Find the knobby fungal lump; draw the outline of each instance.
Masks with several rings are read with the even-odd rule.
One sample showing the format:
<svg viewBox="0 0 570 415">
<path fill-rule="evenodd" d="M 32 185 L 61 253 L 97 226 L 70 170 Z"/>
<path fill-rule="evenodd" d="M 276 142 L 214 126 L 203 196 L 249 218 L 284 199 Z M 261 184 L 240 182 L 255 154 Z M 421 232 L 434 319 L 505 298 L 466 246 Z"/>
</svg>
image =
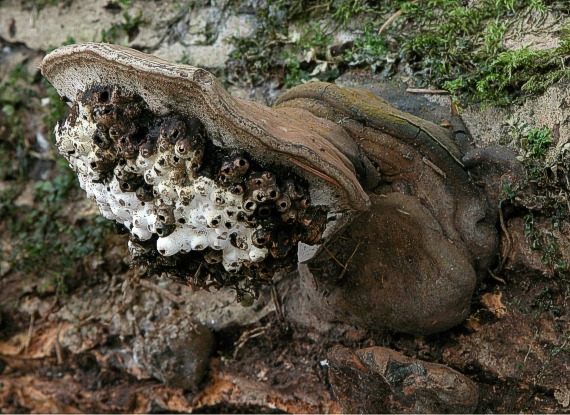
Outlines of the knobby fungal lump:
<svg viewBox="0 0 570 415">
<path fill-rule="evenodd" d="M 140 53 L 109 45 L 88 44 L 63 48 L 47 56 L 42 65 L 42 71 L 62 95 L 72 100 L 71 112 L 55 128 L 58 150 L 69 162 L 87 196 L 97 204 L 103 216 L 124 226 L 129 232 L 129 247 L 133 263 L 146 267 L 149 273 L 164 273 L 196 288 L 231 286 L 241 295 L 246 292 L 256 295 L 260 286 L 268 282 L 276 269 L 289 269 L 297 263 L 297 247 L 300 242 L 309 245 L 320 244 L 328 225 L 347 208 L 340 184 L 351 180 L 344 166 L 327 169 L 328 179 L 315 174 L 314 136 L 306 142 L 307 131 L 299 131 L 300 136 L 284 139 L 273 131 L 283 131 L 288 120 L 275 115 L 269 108 L 255 105 L 249 113 L 243 110 L 244 101 L 237 104 L 205 71 L 186 66 L 172 65 Z M 341 156 L 328 144 L 331 160 L 324 159 L 321 170 Z M 188 79 L 188 71 L 193 72 L 193 81 Z"/>
</svg>

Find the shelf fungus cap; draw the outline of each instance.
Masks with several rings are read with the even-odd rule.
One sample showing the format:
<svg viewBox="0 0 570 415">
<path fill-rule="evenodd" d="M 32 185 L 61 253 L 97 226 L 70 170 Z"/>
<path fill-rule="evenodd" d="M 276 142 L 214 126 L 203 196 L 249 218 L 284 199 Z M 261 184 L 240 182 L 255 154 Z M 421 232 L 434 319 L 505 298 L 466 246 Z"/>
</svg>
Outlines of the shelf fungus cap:
<svg viewBox="0 0 570 415">
<path fill-rule="evenodd" d="M 203 69 L 173 64 L 124 47 L 92 43 L 63 47 L 46 56 L 40 67 L 44 75 L 71 106 L 70 114 L 55 127 L 56 145 L 78 176 L 80 184 L 104 216 L 126 227 L 130 234 L 129 247 L 134 263 L 145 266 L 150 273 L 167 273 L 190 285 L 208 289 L 212 284 L 219 287 L 231 285 L 239 292 L 257 293 L 259 286 L 268 282 L 276 269 L 289 269 L 314 255 L 316 248 L 332 233 L 343 226 L 352 215 L 369 207 L 369 199 L 357 179 L 354 166 L 333 143 L 344 130 L 334 123 L 297 108 L 272 108 L 231 97 L 213 75 Z"/>
<path fill-rule="evenodd" d="M 314 204 L 334 205 L 337 211 L 355 210 L 360 211 L 367 210 L 370 205 L 369 198 L 357 180 L 354 168 L 347 158 L 326 139 L 326 135 L 337 133 L 335 126 L 302 110 L 277 111 L 265 106 L 230 96 L 216 78 L 206 70 L 182 64 L 174 64 L 129 48 L 101 43 L 87 43 L 61 47 L 46 56 L 40 66 L 42 73 L 65 99 L 74 102 L 78 93 L 94 85 L 105 84 L 119 85 L 128 91 L 140 95 L 155 114 L 164 115 L 175 113 L 198 118 L 203 124 L 214 143 L 224 148 L 245 150 L 261 164 L 273 164 L 291 169 L 309 181 L 311 197 Z"/>
</svg>

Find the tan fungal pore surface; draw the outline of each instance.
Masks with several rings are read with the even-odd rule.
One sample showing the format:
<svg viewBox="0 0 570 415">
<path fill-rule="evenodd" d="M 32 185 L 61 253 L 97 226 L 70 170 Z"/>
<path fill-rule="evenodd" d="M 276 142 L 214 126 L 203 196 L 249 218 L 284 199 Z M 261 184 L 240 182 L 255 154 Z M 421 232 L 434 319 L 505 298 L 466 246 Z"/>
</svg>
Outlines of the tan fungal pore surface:
<svg viewBox="0 0 570 415">
<path fill-rule="evenodd" d="M 56 126 L 57 147 L 78 176 L 80 184 L 90 199 L 97 203 L 102 215 L 123 225 L 130 233 L 129 248 L 135 261 L 148 266 L 155 272 L 165 270 L 181 274 L 180 278 L 207 278 L 211 274 L 216 275 L 219 285 L 224 285 L 224 274 L 241 274 L 245 276 L 266 278 L 274 268 L 296 263 L 296 248 L 298 243 L 314 244 L 320 241 L 326 226 L 328 208 L 311 205 L 307 182 L 290 171 L 274 171 L 264 168 L 244 151 L 224 149 L 213 144 L 199 118 L 186 118 L 176 114 L 154 115 L 143 98 L 116 85 L 98 85 L 79 92 L 68 117 Z"/>
</svg>

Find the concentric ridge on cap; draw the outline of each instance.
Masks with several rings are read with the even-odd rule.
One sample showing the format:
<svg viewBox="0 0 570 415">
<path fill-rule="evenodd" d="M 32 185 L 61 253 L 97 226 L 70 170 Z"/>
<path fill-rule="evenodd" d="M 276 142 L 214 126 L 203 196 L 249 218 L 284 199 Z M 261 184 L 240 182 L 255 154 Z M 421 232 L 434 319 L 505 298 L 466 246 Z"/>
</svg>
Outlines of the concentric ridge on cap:
<svg viewBox="0 0 570 415">
<path fill-rule="evenodd" d="M 205 70 L 186 65 L 171 64 L 161 59 L 124 47 L 98 43 L 88 43 L 62 47 L 48 54 L 40 66 L 43 74 L 55 86 L 59 93 L 74 101 L 78 92 L 96 84 L 118 84 L 142 96 L 155 113 L 164 115 L 175 112 L 200 119 L 216 143 L 231 148 L 241 148 L 249 152 L 254 158 L 290 168 L 310 181 L 315 200 L 322 197 L 336 203 L 339 209 L 367 210 L 371 204 L 368 197 L 358 182 L 354 169 L 349 160 L 315 130 L 294 123 L 290 117 L 258 104 L 231 97 L 216 78 Z M 322 121 L 308 112 L 300 110 L 301 116 L 316 125 Z"/>
</svg>

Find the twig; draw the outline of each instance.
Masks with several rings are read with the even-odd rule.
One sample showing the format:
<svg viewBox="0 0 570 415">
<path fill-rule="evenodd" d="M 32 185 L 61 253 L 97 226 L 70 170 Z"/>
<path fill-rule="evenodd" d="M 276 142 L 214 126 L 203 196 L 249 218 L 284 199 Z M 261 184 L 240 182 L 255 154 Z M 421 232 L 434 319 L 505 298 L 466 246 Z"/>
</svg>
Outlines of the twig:
<svg viewBox="0 0 570 415">
<path fill-rule="evenodd" d="M 331 257 L 335 262 L 343 268 L 345 269 L 345 265 L 342 264 L 334 255 L 328 248 L 326 245 L 323 245 L 323 246 L 326 251 Z"/>
<path fill-rule="evenodd" d="M 425 94 L 444 95 L 448 95 L 450 91 L 437 89 L 432 89 L 412 88 L 408 88 L 407 87 L 406 92 L 410 93 L 421 94 Z"/>
<path fill-rule="evenodd" d="M 99 318 L 100 317 L 96 315 L 93 315 L 89 316 L 80 320 L 76 325 L 78 326 L 76 327 L 81 327 Z"/>
<path fill-rule="evenodd" d="M 528 358 L 530 354 L 533 350 L 533 345 L 531 342 L 529 345 L 529 348 L 523 360 L 523 365 L 526 364 Z M 533 340 L 534 342 L 534 339 Z"/>
<path fill-rule="evenodd" d="M 196 286 L 198 281 L 198 276 L 199 278 L 202 269 L 203 263 L 201 261 L 198 267 L 195 272 L 191 282 L 190 281 L 190 286 L 191 286 L 194 291 Z M 188 282 L 188 279 L 187 280 Z"/>
<path fill-rule="evenodd" d="M 32 311 L 31 318 L 28 333 L 27 339 L 24 348 L 24 354 L 26 355 L 28 354 L 28 350 L 31 343 L 32 338 L 34 329 L 35 317 L 35 313 L 33 312 Z"/>
<path fill-rule="evenodd" d="M 387 19 L 385 23 L 381 26 L 378 32 L 379 35 L 383 33 L 397 18 L 403 14 L 403 10 L 401 9 L 397 11 Z M 417 0 L 414 0 L 413 3 L 417 3 Z"/>
<path fill-rule="evenodd" d="M 382 34 L 393 22 L 396 19 L 403 14 L 402 8 L 389 17 L 386 21 L 380 28 L 378 32 L 378 35 Z"/>
<path fill-rule="evenodd" d="M 60 325 L 55 338 L 55 342 L 54 346 L 56 353 L 57 361 L 59 365 L 63 364 L 63 356 L 62 349 L 61 345 L 59 341 L 59 337 L 62 325 L 61 323 Z"/>
<path fill-rule="evenodd" d="M 312 6 L 308 8 L 307 7 L 307 12 L 310 12 L 316 10 L 320 8 L 327 8 L 327 12 L 330 7 L 330 3 L 325 3 L 327 4 L 319 4 Z"/>
<path fill-rule="evenodd" d="M 160 287 L 153 283 L 147 280 L 143 279 L 139 281 L 139 284 L 146 288 L 153 290 L 158 293 L 162 295 L 173 302 L 177 304 L 183 303 L 185 300 L 165 289 Z"/>
<path fill-rule="evenodd" d="M 235 349 L 233 355 L 233 359 L 235 360 L 238 354 L 248 341 L 252 339 L 260 336 L 266 332 L 270 326 L 265 326 L 263 327 L 259 327 L 243 332 L 238 340 L 234 343 Z"/>
<path fill-rule="evenodd" d="M 280 321 L 280 322 L 288 327 L 282 307 L 282 305 L 276 289 L 275 284 L 271 284 L 271 294 L 276 310 L 277 315 Z"/>
<path fill-rule="evenodd" d="M 0 353 L 0 357 L 4 360 L 8 360 L 29 361 L 53 360 L 54 358 L 50 356 L 27 357 L 24 356 L 8 355 Z"/>
<path fill-rule="evenodd" d="M 342 280 L 342 279 L 347 271 L 348 269 L 348 267 L 351 261 L 355 255 L 361 243 L 359 241 L 353 252 L 347 261 L 345 266 L 343 270 L 339 276 L 338 280 Z"/>
<path fill-rule="evenodd" d="M 496 275 L 493 271 L 489 270 L 489 274 L 490 274 L 492 278 L 502 283 L 502 284 L 506 284 L 506 281 L 502 278 Z"/>
<path fill-rule="evenodd" d="M 499 213 L 500 225 L 503 232 L 506 238 L 506 243 L 503 250 L 501 261 L 496 271 L 496 272 L 500 272 L 503 268 L 505 264 L 507 259 L 509 256 L 512 249 L 512 239 L 504 221 L 504 217 L 502 205 L 500 205 Z"/>
<path fill-rule="evenodd" d="M 455 103 L 453 99 L 450 100 L 451 114 L 454 115 L 458 115 L 460 114 L 460 110 L 458 109 L 458 105 Z"/>
<path fill-rule="evenodd" d="M 335 186 L 339 188 L 341 187 L 339 183 L 334 179 L 327 175 L 295 159 L 296 158 L 289 157 L 289 160 L 298 166 L 320 177 L 329 182 Z"/>
<path fill-rule="evenodd" d="M 428 159 L 426 157 L 422 157 L 422 162 L 434 170 L 437 174 L 441 175 L 444 179 L 447 178 L 445 172 Z"/>
<path fill-rule="evenodd" d="M 40 325 L 47 320 L 47 319 L 55 309 L 59 302 L 59 298 L 56 296 L 52 304 L 45 315 L 39 320 Z"/>
</svg>

